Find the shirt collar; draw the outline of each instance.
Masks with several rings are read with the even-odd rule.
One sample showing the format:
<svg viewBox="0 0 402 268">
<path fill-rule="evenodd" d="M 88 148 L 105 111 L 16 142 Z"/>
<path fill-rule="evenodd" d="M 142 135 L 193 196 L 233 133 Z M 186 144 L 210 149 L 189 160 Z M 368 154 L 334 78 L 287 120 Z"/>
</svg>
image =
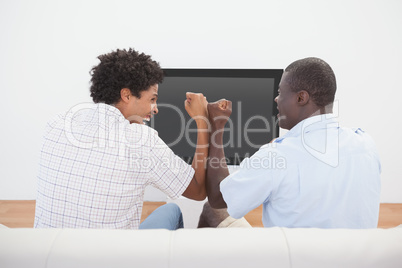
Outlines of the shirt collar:
<svg viewBox="0 0 402 268">
<path fill-rule="evenodd" d="M 307 133 L 313 131 L 321 129 L 335 128 L 339 128 L 339 123 L 337 119 L 337 116 L 331 113 L 327 113 L 329 114 L 323 114 L 310 117 L 305 119 L 301 121 L 291 129 L 284 135 L 278 138 L 273 142 L 277 143 L 281 143 L 285 138 L 290 137 L 295 137 L 299 136 L 303 133 Z"/>
<path fill-rule="evenodd" d="M 125 119 L 123 115 L 120 110 L 113 105 L 111 105 L 103 103 L 97 103 L 94 105 L 96 105 L 99 112 L 106 114 L 110 114 L 110 113 L 114 114 L 119 117 L 121 117 Z"/>
</svg>

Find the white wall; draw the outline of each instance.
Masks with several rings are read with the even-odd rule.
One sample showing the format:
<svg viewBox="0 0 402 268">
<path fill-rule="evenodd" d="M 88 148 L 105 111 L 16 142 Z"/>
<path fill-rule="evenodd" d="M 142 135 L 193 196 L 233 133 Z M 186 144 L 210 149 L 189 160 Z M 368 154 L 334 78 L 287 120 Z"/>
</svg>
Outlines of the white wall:
<svg viewBox="0 0 402 268">
<path fill-rule="evenodd" d="M 89 69 L 97 63 L 96 56 L 114 49 L 131 47 L 152 55 L 164 67 L 191 67 L 284 68 L 294 60 L 309 56 L 321 57 L 331 64 L 337 76 L 338 82 L 339 119 L 343 125 L 363 128 L 371 134 L 377 143 L 382 161 L 382 202 L 402 202 L 402 166 L 399 160 L 399 154 L 402 150 L 400 139 L 401 127 L 399 105 L 402 97 L 400 76 L 402 72 L 402 2 L 398 0 L 356 1 L 252 1 L 205 1 L 88 1 L 2 0 L 0 4 L 0 90 L 1 94 L 0 119 L 0 199 L 34 199 L 39 149 L 43 127 L 51 115 L 66 110 L 77 103 L 89 101 Z"/>
</svg>

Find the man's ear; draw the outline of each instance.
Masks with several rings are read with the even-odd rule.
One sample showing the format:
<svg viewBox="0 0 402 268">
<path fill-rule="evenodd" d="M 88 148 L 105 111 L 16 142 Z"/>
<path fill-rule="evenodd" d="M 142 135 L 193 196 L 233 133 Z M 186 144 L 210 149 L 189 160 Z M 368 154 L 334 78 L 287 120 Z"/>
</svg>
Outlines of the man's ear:
<svg viewBox="0 0 402 268">
<path fill-rule="evenodd" d="M 122 88 L 124 89 L 121 89 L 120 93 L 121 99 L 123 102 L 127 103 L 132 96 L 131 93 L 130 89 L 126 88 Z"/>
<path fill-rule="evenodd" d="M 303 90 L 302 90 L 297 93 L 297 103 L 300 105 L 304 105 L 308 103 L 309 99 L 309 93 L 307 91 Z"/>
</svg>

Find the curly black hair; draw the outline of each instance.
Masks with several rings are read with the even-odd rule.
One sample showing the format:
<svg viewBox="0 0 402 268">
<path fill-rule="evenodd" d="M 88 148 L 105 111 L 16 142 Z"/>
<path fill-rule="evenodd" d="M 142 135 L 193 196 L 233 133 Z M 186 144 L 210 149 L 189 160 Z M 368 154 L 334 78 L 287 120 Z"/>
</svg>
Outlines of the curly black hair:
<svg viewBox="0 0 402 268">
<path fill-rule="evenodd" d="M 90 72 L 92 77 L 90 91 L 92 99 L 95 103 L 116 104 L 121 100 L 120 93 L 121 89 L 126 88 L 130 89 L 131 93 L 139 99 L 141 96 L 141 91 L 148 90 L 150 86 L 161 83 L 163 79 L 163 71 L 158 62 L 152 60 L 150 56 L 143 53 L 140 53 L 131 48 L 128 51 L 124 49 L 122 50 L 118 49 L 110 53 L 101 55 L 97 58 L 101 61 L 98 65 L 93 67 Z"/>
<path fill-rule="evenodd" d="M 290 64 L 284 71 L 291 73 L 287 81 L 293 91 L 306 90 L 312 98 L 315 104 L 319 107 L 325 107 L 325 106 L 333 103 L 337 87 L 335 75 L 328 63 L 321 59 L 313 57 L 298 60 Z"/>
</svg>

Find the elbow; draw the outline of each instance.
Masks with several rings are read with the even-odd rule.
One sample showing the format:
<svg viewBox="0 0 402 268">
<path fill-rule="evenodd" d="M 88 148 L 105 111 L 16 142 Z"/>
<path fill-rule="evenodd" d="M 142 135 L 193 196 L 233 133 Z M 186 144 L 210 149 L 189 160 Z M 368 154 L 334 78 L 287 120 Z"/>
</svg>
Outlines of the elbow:
<svg viewBox="0 0 402 268">
<path fill-rule="evenodd" d="M 200 185 L 195 178 L 194 176 L 193 179 L 190 183 L 187 188 L 182 195 L 187 198 L 197 201 L 201 201 L 205 199 L 207 197 L 207 193 L 205 187 L 205 185 Z"/>
<path fill-rule="evenodd" d="M 197 194 L 194 199 L 194 200 L 198 201 L 202 201 L 206 199 L 207 195 L 207 194 L 205 189 L 201 189 Z"/>
<path fill-rule="evenodd" d="M 218 195 L 214 196 L 209 195 L 208 198 L 208 202 L 209 202 L 211 207 L 215 209 L 218 209 L 227 208 L 227 205 L 223 198 L 221 194 L 219 193 Z"/>
<path fill-rule="evenodd" d="M 191 199 L 197 201 L 201 201 L 205 200 L 206 197 L 207 199 L 207 191 L 206 193 L 205 189 L 198 189 L 200 190 L 194 193 L 190 196 L 188 197 Z"/>
<path fill-rule="evenodd" d="M 220 190 L 220 186 L 219 185 L 215 185 L 207 184 L 206 187 L 207 194 L 208 198 L 208 202 L 209 202 L 211 207 L 215 209 L 227 208 L 227 205 L 223 198 L 223 196 Z"/>
<path fill-rule="evenodd" d="M 201 201 L 205 200 L 207 196 L 206 195 L 206 194 L 201 194 L 196 196 L 192 199 L 196 201 Z"/>
</svg>

